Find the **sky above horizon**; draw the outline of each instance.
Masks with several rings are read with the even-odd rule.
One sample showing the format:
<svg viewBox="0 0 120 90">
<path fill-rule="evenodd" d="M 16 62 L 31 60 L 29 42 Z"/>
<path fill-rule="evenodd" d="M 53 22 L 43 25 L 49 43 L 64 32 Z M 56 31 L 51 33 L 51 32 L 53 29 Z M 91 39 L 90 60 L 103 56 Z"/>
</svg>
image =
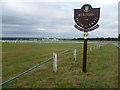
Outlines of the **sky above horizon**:
<svg viewBox="0 0 120 90">
<path fill-rule="evenodd" d="M 118 37 L 118 1 L 120 0 L 108 0 L 110 1 L 104 0 L 79 0 L 35 0 L 3 0 L 2 3 L 2 36 L 5 37 L 42 37 L 61 38 L 82 38 L 83 36 L 83 32 L 81 32 L 74 28 L 74 23 L 75 25 L 74 18 L 74 10 L 72 9 L 79 9 L 85 4 L 91 4 L 93 8 L 101 8 L 100 13 L 100 18 L 98 22 L 98 24 L 101 26 L 95 30 L 90 32 L 88 36 L 93 38 L 100 37 Z"/>
</svg>

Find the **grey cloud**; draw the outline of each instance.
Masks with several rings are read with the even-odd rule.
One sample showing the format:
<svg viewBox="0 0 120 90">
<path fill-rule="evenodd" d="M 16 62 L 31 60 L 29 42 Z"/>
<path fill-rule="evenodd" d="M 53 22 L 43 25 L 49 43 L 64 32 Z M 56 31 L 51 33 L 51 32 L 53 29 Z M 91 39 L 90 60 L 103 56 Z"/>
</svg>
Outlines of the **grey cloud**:
<svg viewBox="0 0 120 90">
<path fill-rule="evenodd" d="M 14 36 L 15 34 L 17 35 L 19 34 L 27 36 L 34 36 L 32 35 L 47 37 L 47 36 L 60 37 L 80 37 L 81 33 L 73 27 L 75 23 L 73 17 L 73 9 L 76 8 L 81 8 L 82 4 L 80 3 L 70 2 L 64 3 L 60 2 L 58 3 L 52 2 L 42 3 L 44 2 L 33 3 L 35 2 L 31 3 L 27 2 L 29 3 L 24 3 L 24 4 L 23 8 L 22 6 L 20 10 L 18 9 L 17 11 L 17 8 L 13 10 L 8 8 L 4 6 L 3 9 L 3 22 L 2 20 L 3 26 L 3 30 L 4 36 L 9 34 Z M 101 18 L 99 22 L 100 26 L 99 28 L 102 29 L 117 29 L 117 28 L 116 19 L 117 21 L 116 15 L 117 17 L 116 13 L 117 11 L 115 6 L 113 5 L 108 6 L 102 5 Z M 39 28 L 43 28 L 46 30 L 42 31 L 36 30 Z M 113 12 L 110 16 L 108 12 Z M 24 9 L 24 6 L 25 6 L 26 9 Z M 22 8 L 23 10 L 22 12 L 21 10 Z M 96 37 L 94 33 L 93 36 L 95 36 Z M 111 18 L 114 17 L 116 18 Z M 95 33 L 97 33 L 96 31 Z M 102 37 L 102 34 L 101 35 Z"/>
</svg>

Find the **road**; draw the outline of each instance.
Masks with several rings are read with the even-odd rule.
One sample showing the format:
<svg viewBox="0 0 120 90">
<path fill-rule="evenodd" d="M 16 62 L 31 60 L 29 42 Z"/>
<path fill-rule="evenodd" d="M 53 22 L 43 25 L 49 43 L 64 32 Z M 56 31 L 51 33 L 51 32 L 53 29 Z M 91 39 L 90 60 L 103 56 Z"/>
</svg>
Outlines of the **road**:
<svg viewBox="0 0 120 90">
<path fill-rule="evenodd" d="M 113 43 L 113 45 L 118 46 L 116 47 L 120 48 L 120 43 Z"/>
</svg>

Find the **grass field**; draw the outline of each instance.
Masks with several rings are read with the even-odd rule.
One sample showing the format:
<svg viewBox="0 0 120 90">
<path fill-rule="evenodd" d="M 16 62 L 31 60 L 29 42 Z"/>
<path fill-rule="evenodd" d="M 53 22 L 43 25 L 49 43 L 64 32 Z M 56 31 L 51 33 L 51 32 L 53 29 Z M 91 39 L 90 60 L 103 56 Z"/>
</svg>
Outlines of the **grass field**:
<svg viewBox="0 0 120 90">
<path fill-rule="evenodd" d="M 82 67 L 82 54 L 83 48 L 78 48 L 77 51 L 77 60 L 76 63 L 73 59 L 73 51 L 70 51 L 58 57 L 58 72 L 53 72 L 52 60 L 44 64 L 30 72 L 20 77 L 15 80 L 3 85 L 3 88 L 117 88 L 118 86 L 118 49 L 114 46 L 109 44 L 104 46 L 99 49 L 92 50 L 92 52 L 91 53 L 88 47 L 88 49 L 87 73 L 84 73 L 81 71 Z M 52 57 L 52 53 L 55 52 L 59 53 L 60 52 L 71 48 L 77 46 L 81 45 L 82 46 L 82 44 L 71 44 L 53 43 L 55 44 L 49 43 L 3 43 L 2 48 L 2 53 L 3 77 L 3 81 L 5 81 L 17 75 L 39 63 L 49 58 L 50 57 Z"/>
</svg>

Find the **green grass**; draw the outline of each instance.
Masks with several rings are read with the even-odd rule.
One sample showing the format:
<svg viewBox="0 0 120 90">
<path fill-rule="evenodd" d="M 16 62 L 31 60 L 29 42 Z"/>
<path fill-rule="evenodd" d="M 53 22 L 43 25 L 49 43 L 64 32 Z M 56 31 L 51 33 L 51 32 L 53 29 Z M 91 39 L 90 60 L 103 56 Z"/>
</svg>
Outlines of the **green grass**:
<svg viewBox="0 0 120 90">
<path fill-rule="evenodd" d="M 117 88 L 118 86 L 118 56 L 117 52 L 118 50 L 115 46 L 111 45 L 106 45 L 98 49 L 94 50 L 90 52 L 88 47 L 88 51 L 87 69 L 87 73 L 83 73 L 82 70 L 82 47 L 77 49 L 77 59 L 76 63 L 73 59 L 73 51 L 70 51 L 58 57 L 58 72 L 53 72 L 52 60 L 49 62 L 24 75 L 20 77 L 15 80 L 3 85 L 3 88 Z M 10 43 L 4 43 L 3 46 L 2 56 L 3 66 L 3 81 L 5 81 L 12 77 L 13 77 L 35 65 L 45 60 L 50 57 L 52 57 L 52 52 L 57 52 L 57 53 L 76 46 L 78 46 L 81 44 L 64 44 L 60 43 L 52 44 L 45 43 L 47 44 L 31 43 L 18 43 L 14 44 Z"/>
</svg>

